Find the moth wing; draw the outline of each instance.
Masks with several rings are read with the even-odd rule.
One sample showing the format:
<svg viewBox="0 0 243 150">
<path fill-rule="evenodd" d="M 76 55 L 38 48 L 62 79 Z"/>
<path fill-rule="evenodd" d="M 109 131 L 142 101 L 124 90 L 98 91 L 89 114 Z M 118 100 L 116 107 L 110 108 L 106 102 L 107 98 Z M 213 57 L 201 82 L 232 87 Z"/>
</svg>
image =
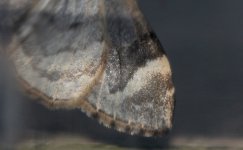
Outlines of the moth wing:
<svg viewBox="0 0 243 150">
<path fill-rule="evenodd" d="M 105 51 L 103 19 L 101 15 L 100 4 L 101 4 L 99 0 L 77 0 L 73 1 L 57 0 L 44 0 L 34 3 L 29 13 L 24 15 L 19 22 L 19 26 L 8 51 L 10 58 L 15 66 L 17 75 L 25 88 L 33 95 L 42 97 L 44 99 L 43 103 L 57 107 L 76 107 L 76 102 L 90 92 L 91 88 L 100 77 L 102 74 L 104 67 Z"/>
<path fill-rule="evenodd" d="M 137 6 L 136 1 L 126 0 L 119 1 L 115 0 L 104 1 L 100 0 L 77 0 L 73 1 L 57 0 L 43 0 L 34 5 L 29 14 L 25 17 L 11 45 L 9 53 L 15 67 L 17 75 L 24 86 L 30 93 L 43 98 L 45 104 L 53 107 L 80 108 L 88 114 L 98 118 L 105 126 L 113 126 L 120 131 L 149 136 L 161 134 L 172 126 L 173 100 L 174 88 L 171 79 L 171 72 L 169 63 L 165 54 L 158 40 L 149 27 Z"/>
<path fill-rule="evenodd" d="M 174 98 L 173 100 L 174 89 L 171 77 L 172 75 L 169 63 L 161 45 L 153 32 L 152 32 L 137 6 L 136 1 L 125 0 L 123 1 L 111 0 L 105 2 L 106 9 L 105 10 L 106 14 L 107 32 L 110 41 L 110 46 L 108 54 L 107 63 L 103 77 L 94 89 L 94 91 L 88 98 L 92 105 L 96 107 L 98 113 L 94 112 L 95 116 L 99 116 L 101 122 L 108 126 L 115 126 L 119 131 L 128 132 L 132 134 L 141 134 L 147 136 L 162 134 L 172 127 L 172 117 L 174 105 Z"/>
</svg>

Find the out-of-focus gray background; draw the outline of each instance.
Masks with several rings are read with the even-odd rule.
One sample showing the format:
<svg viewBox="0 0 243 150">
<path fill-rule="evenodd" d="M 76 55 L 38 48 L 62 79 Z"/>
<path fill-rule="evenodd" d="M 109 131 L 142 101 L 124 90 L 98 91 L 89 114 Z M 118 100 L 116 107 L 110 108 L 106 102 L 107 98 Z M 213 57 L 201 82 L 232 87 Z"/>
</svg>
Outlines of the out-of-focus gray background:
<svg viewBox="0 0 243 150">
<path fill-rule="evenodd" d="M 168 136 L 163 138 L 144 138 L 136 136 L 131 136 L 113 131 L 98 124 L 96 120 L 91 119 L 78 110 L 49 110 L 33 101 L 28 100 L 18 92 L 13 91 L 14 84 L 11 77 L 2 73 L 6 66 L 1 63 L 0 80 L 0 138 L 9 140 L 19 138 L 23 136 L 37 136 L 41 133 L 53 133 L 51 134 L 63 133 L 86 136 L 100 142 L 130 147 L 145 146 L 158 147 L 162 147 L 170 144 L 170 141 L 177 137 L 192 137 L 219 138 L 223 137 L 232 138 L 243 138 L 243 41 L 243 0 L 205 0 L 201 1 L 189 0 L 139 0 L 140 6 L 160 40 L 167 53 L 171 63 L 174 75 L 174 82 L 176 89 L 176 106 L 174 120 L 174 128 Z"/>
<path fill-rule="evenodd" d="M 179 134 L 190 135 L 217 136 L 243 136 L 243 52 L 243 1 L 239 0 L 206 0 L 202 1 L 188 0 L 161 0 L 146 2 L 140 1 L 144 12 L 152 25 L 168 54 L 171 62 L 174 73 L 174 79 L 176 90 L 176 106 L 174 128 L 172 132 L 173 137 Z"/>
</svg>

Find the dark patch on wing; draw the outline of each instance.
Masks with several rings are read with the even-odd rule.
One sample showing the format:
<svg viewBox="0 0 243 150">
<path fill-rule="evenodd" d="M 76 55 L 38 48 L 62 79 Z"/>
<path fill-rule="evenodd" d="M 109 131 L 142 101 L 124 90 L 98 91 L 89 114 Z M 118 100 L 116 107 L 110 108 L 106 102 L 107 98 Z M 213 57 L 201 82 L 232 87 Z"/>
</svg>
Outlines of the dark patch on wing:
<svg viewBox="0 0 243 150">
<path fill-rule="evenodd" d="M 115 48 L 121 47 L 127 44 L 128 44 L 132 43 L 130 42 L 136 40 L 136 33 L 135 26 L 133 22 L 132 18 L 128 13 L 127 7 L 124 3 L 124 1 L 110 0 L 109 1 L 105 1 L 105 6 L 106 16 L 105 16 L 109 38 L 110 41 Z"/>
<path fill-rule="evenodd" d="M 158 58 L 156 57 L 161 57 L 165 54 L 164 53 L 163 49 L 159 43 L 156 37 L 153 33 L 147 33 L 140 37 L 136 40 L 131 43 L 132 44 L 127 47 L 120 47 L 111 49 L 110 55 L 111 54 L 116 53 L 111 51 L 116 51 L 117 56 L 112 55 L 108 60 L 108 66 L 106 72 L 109 77 L 108 83 L 109 81 L 110 83 L 110 93 L 114 93 L 120 90 L 123 90 L 128 82 L 132 77 L 135 72 L 141 67 L 145 66 L 146 62 Z"/>
<path fill-rule="evenodd" d="M 34 69 L 38 71 L 40 76 L 45 78 L 49 80 L 50 82 L 54 82 L 59 80 L 61 77 L 61 73 L 57 71 L 48 72 L 45 70 L 40 69 L 32 65 L 34 68 Z"/>
<path fill-rule="evenodd" d="M 160 43 L 155 34 L 151 30 L 147 23 L 144 19 L 139 18 L 135 18 L 132 14 L 127 14 L 129 11 L 126 5 L 122 2 L 118 2 L 114 0 L 106 1 L 106 12 L 107 32 L 109 40 L 111 47 L 107 65 L 106 73 L 108 77 L 107 79 L 109 86 L 109 90 L 111 93 L 115 93 L 118 91 L 122 91 L 126 86 L 126 85 L 133 75 L 139 68 L 144 66 L 148 61 L 161 57 L 164 53 L 163 49 Z M 109 7 L 110 4 L 113 7 Z"/>
<path fill-rule="evenodd" d="M 60 73 L 56 71 L 52 71 L 54 72 L 48 73 L 47 72 L 46 77 L 51 81 L 58 81 L 60 78 Z"/>
<path fill-rule="evenodd" d="M 109 36 L 109 37 L 111 41 L 110 41 L 114 47 L 119 47 L 123 46 L 127 44 L 130 44 L 132 40 L 133 41 L 136 40 L 136 32 L 135 27 L 131 19 L 132 18 L 125 18 L 113 16 L 107 16 L 107 28 Z"/>
<path fill-rule="evenodd" d="M 82 22 L 74 22 L 70 24 L 69 29 L 72 29 L 70 30 L 75 29 L 81 26 L 82 24 Z"/>
</svg>

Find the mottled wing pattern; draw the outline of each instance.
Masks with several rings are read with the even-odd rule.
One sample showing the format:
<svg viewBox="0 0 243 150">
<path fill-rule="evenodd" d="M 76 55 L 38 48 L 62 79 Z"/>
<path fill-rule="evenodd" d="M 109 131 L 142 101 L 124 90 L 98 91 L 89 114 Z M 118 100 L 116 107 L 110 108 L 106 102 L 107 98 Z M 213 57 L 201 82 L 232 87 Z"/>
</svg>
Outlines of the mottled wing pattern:
<svg viewBox="0 0 243 150">
<path fill-rule="evenodd" d="M 26 16 L 12 42 L 9 52 L 10 56 L 16 68 L 16 72 L 25 89 L 32 94 L 41 97 L 43 103 L 50 107 L 73 108 L 80 108 L 89 115 L 96 118 L 105 125 L 114 127 L 120 131 L 147 136 L 160 135 L 172 127 L 172 118 L 174 102 L 173 96 L 174 92 L 174 88 L 172 83 L 170 66 L 166 56 L 157 38 L 147 24 L 138 7 L 136 1 L 126 0 L 41 0 L 35 4 Z"/>
<path fill-rule="evenodd" d="M 107 59 L 107 63 L 103 78 L 100 82 L 100 84 L 94 97 L 88 98 L 94 100 L 93 103 L 98 109 L 111 117 L 104 123 L 109 122 L 122 131 L 127 131 L 133 134 L 144 134 L 148 136 L 166 131 L 168 129 L 172 126 L 171 122 L 173 107 L 173 95 L 174 91 L 171 79 L 171 72 L 169 63 L 160 44 L 155 36 L 148 26 L 136 5 L 135 1 L 126 0 L 124 1 L 110 0 L 105 2 L 106 9 L 105 10 L 106 14 L 107 32 L 110 43 L 109 52 Z"/>
</svg>

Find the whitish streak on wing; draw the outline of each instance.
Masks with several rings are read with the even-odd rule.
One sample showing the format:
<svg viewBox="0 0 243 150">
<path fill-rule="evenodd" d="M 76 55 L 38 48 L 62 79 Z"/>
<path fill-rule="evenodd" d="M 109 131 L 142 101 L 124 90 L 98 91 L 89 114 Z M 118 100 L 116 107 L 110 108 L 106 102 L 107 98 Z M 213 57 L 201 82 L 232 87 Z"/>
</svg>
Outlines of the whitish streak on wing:
<svg viewBox="0 0 243 150">
<path fill-rule="evenodd" d="M 154 60 L 149 61 L 144 67 L 139 68 L 137 72 L 133 75 L 133 77 L 128 83 L 126 87 L 122 92 L 126 98 L 131 96 L 142 88 L 146 85 L 148 80 L 146 80 L 154 74 L 160 74 L 164 76 L 166 76 L 169 74 L 171 74 L 171 71 L 167 57 L 164 54 L 163 57 L 160 57 Z"/>
</svg>

